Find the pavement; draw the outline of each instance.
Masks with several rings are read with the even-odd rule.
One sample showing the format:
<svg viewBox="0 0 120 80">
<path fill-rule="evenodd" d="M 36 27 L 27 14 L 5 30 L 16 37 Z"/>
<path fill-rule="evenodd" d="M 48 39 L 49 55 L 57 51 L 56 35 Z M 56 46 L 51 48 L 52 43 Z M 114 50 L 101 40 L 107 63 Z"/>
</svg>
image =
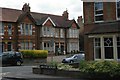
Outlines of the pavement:
<svg viewBox="0 0 120 80">
<path fill-rule="evenodd" d="M 47 75 L 37 74 L 33 74 L 32 71 L 32 67 L 36 67 L 34 66 L 15 66 L 13 67 L 3 67 L 2 71 L 3 71 L 2 75 L 2 79 L 0 80 L 79 80 L 81 79 L 76 79 L 68 77 L 53 76 Z"/>
<path fill-rule="evenodd" d="M 2 70 L 2 73 L 0 75 L 0 79 L 3 80 L 84 80 L 82 79 L 76 79 L 67 77 L 53 76 L 45 75 L 37 74 L 33 74 L 32 71 L 32 67 L 34 67 L 38 66 L 38 63 L 30 63 L 32 64 L 28 63 L 30 64 L 25 63 L 23 66 L 18 66 L 6 67 L 2 67 L 1 66 L 0 71 Z M 51 62 L 51 60 L 55 61 L 56 62 L 61 62 L 63 58 L 67 57 L 65 56 L 57 56 L 51 57 L 51 56 L 47 58 L 47 62 Z"/>
</svg>

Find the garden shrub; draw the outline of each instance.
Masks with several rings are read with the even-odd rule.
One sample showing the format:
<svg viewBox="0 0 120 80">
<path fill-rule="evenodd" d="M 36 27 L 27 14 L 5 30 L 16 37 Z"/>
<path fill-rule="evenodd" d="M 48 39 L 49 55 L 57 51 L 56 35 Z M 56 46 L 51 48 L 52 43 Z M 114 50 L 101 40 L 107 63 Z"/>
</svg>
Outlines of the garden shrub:
<svg viewBox="0 0 120 80">
<path fill-rule="evenodd" d="M 24 58 L 47 58 L 48 52 L 47 50 L 21 50 L 20 52 L 22 53 Z"/>
<path fill-rule="evenodd" d="M 114 76 L 120 76 L 120 63 L 113 61 L 88 61 L 90 62 L 85 61 L 81 61 L 80 64 L 79 68 L 81 72 L 90 73 L 90 74 L 93 73 L 106 73 L 110 75 L 111 77 Z"/>
</svg>

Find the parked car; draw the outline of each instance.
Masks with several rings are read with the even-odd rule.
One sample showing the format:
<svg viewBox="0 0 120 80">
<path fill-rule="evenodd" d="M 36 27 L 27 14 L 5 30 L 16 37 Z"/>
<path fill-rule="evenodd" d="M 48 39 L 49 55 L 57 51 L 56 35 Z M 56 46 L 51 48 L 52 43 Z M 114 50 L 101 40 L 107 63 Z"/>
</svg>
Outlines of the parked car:
<svg viewBox="0 0 120 80">
<path fill-rule="evenodd" d="M 1 63 L 2 61 L 2 65 L 8 65 L 6 64 L 13 65 L 20 65 L 18 66 L 22 65 L 23 61 L 23 57 L 21 53 L 19 52 L 11 51 L 7 51 L 9 52 L 4 52 L 1 54 L 0 55 L 0 60 L 2 60 Z"/>
<path fill-rule="evenodd" d="M 83 54 L 74 54 L 74 55 L 67 58 L 64 58 L 62 61 L 62 63 L 79 63 L 81 61 L 79 60 L 84 60 L 85 58 L 85 54 L 81 53 Z"/>
</svg>

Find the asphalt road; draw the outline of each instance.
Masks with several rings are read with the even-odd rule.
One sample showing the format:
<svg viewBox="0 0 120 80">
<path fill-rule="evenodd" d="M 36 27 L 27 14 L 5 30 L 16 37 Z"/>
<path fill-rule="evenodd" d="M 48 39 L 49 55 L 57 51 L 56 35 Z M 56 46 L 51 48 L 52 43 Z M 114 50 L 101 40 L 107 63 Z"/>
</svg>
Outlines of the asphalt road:
<svg viewBox="0 0 120 80">
<path fill-rule="evenodd" d="M 2 69 L 2 74 L 1 72 L 0 76 L 2 76 L 2 80 L 81 80 L 79 79 L 75 79 L 66 77 L 62 77 L 52 76 L 47 75 L 33 74 L 32 71 L 32 67 L 35 67 L 33 66 L 10 66 L 8 67 L 1 67 L 0 69 Z"/>
</svg>

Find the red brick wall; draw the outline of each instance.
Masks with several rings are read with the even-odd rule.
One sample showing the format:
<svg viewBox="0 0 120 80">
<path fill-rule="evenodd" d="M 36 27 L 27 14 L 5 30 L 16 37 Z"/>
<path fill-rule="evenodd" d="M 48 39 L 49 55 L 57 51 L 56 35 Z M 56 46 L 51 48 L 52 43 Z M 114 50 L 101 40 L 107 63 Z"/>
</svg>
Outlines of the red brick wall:
<svg viewBox="0 0 120 80">
<path fill-rule="evenodd" d="M 53 26 L 52 22 L 49 20 L 43 25 L 46 26 Z"/>
<path fill-rule="evenodd" d="M 85 2 L 83 4 L 83 8 L 84 12 L 83 10 L 84 14 L 84 35 L 85 33 L 84 42 L 84 48 L 86 55 L 86 59 L 89 60 L 93 60 L 94 58 L 94 53 L 93 55 L 94 51 L 93 47 L 94 47 L 93 43 L 93 39 L 88 37 L 89 36 L 85 34 L 88 33 L 94 28 L 95 21 L 94 23 L 94 3 L 92 2 L 87 2 L 89 3 Z M 104 20 L 105 22 L 110 21 L 116 20 L 116 3 L 114 2 L 107 2 L 103 4 L 103 12 Z"/>
<path fill-rule="evenodd" d="M 20 45 L 21 41 L 32 41 L 33 43 L 33 44 L 37 45 L 38 44 L 37 41 L 37 35 L 36 37 L 37 31 L 35 30 L 37 30 L 35 25 L 27 15 L 21 22 L 19 22 L 18 26 L 20 26 L 20 23 L 31 24 L 32 24 L 33 28 L 32 26 L 32 35 L 21 35 L 21 32 L 19 31 L 20 29 L 20 27 L 18 27 L 18 36 L 19 34 L 18 39 L 18 44 L 19 42 L 18 46 L 20 49 Z M 33 45 L 33 48 L 35 48 L 37 47 Z"/>
</svg>

